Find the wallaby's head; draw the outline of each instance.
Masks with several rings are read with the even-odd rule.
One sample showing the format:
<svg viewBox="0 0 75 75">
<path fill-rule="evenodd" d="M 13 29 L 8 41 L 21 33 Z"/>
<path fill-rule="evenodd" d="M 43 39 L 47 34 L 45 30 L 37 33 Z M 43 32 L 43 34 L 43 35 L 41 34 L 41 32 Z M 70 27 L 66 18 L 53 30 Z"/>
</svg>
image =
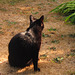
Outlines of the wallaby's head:
<svg viewBox="0 0 75 75">
<path fill-rule="evenodd" d="M 43 22 L 44 18 L 43 14 L 39 19 L 34 18 L 31 14 L 30 16 L 30 28 L 29 26 L 28 31 L 30 29 L 34 29 L 32 30 L 37 31 L 39 32 L 40 31 L 41 33 L 44 27 L 44 23 Z"/>
</svg>

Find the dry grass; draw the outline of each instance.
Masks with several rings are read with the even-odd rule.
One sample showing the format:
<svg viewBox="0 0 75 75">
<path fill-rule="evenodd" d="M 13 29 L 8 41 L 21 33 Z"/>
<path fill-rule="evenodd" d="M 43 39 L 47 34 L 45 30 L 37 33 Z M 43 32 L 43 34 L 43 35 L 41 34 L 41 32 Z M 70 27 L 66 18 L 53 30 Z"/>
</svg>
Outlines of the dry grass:
<svg viewBox="0 0 75 75">
<path fill-rule="evenodd" d="M 74 36 L 75 32 L 75 26 L 73 25 L 67 24 L 62 20 L 62 16 L 61 16 L 57 14 L 49 14 L 49 11 L 54 8 L 61 3 L 68 1 L 69 0 L 53 0 L 55 1 L 49 0 L 40 0 L 34 1 L 36 0 L 25 0 L 25 1 L 17 3 L 14 6 L 8 3 L 5 4 L 1 3 L 0 4 L 0 74 L 5 75 L 37 75 L 75 75 L 75 37 L 70 36 L 72 33 Z M 23 69 L 13 68 L 9 66 L 8 61 L 8 44 L 10 40 L 14 35 L 18 33 L 26 30 L 29 25 L 29 15 L 31 15 L 31 14 L 37 18 L 38 18 L 42 15 L 46 16 L 45 17 L 44 23 L 45 27 L 43 33 L 44 33 L 42 37 L 42 43 L 39 55 L 40 58 L 39 62 L 39 66 L 41 70 L 40 72 L 36 72 L 36 74 L 33 70 L 33 65 L 30 66 Z M 57 58 L 60 57 L 64 59 L 60 62 L 62 63 L 58 63 L 60 60 L 61 59 L 53 61 Z M 54 28 L 56 30 L 53 30 Z M 53 43 L 51 42 L 54 41 Z M 51 29 L 52 27 L 53 29 Z M 58 42 L 59 40 L 59 44 Z M 42 59 L 41 57 L 42 55 Z M 52 30 L 49 30 L 50 29 Z"/>
</svg>

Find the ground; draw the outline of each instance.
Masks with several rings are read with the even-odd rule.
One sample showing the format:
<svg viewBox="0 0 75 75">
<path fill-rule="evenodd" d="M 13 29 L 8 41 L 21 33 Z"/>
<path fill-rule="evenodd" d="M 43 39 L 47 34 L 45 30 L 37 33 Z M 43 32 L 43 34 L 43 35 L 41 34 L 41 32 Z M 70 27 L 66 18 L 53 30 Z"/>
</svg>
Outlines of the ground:
<svg viewBox="0 0 75 75">
<path fill-rule="evenodd" d="M 32 0 L 26 0 L 15 4 L 11 3 L 12 4 L 6 3 L 0 3 L 0 75 L 75 75 L 75 36 L 72 35 L 75 34 L 75 25 L 69 23 L 65 23 L 63 17 L 64 19 L 64 17 L 58 14 L 54 13 L 49 13 L 50 9 L 51 10 L 62 3 L 69 1 L 72 1 L 70 0 L 36 0 L 38 1 Z M 10 67 L 8 61 L 8 46 L 9 42 L 14 35 L 20 32 L 21 32 L 25 31 L 28 27 L 30 22 L 29 20 L 29 16 L 32 15 L 37 18 L 38 18 L 43 15 L 45 16 L 44 22 L 44 26 L 45 26 L 43 31 L 42 38 L 42 42 L 39 55 L 40 60 L 38 65 L 41 70 L 40 72 L 34 72 L 33 67 L 33 65 L 26 67 L 22 69 Z"/>
</svg>

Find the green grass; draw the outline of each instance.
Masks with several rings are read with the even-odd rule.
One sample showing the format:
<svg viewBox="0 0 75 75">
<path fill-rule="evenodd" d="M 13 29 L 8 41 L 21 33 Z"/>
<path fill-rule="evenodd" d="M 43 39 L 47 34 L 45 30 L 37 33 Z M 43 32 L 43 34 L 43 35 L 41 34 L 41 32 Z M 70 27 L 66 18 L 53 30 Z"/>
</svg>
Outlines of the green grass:
<svg viewBox="0 0 75 75">
<path fill-rule="evenodd" d="M 49 1 L 56 2 L 58 0 L 46 0 Z"/>
<path fill-rule="evenodd" d="M 73 72 L 71 70 L 67 71 L 67 74 L 65 75 L 75 75 L 75 72 Z"/>
<path fill-rule="evenodd" d="M 61 38 L 64 38 L 64 35 L 61 35 Z"/>
<path fill-rule="evenodd" d="M 75 75 L 75 72 L 73 72 L 69 75 Z"/>
<path fill-rule="evenodd" d="M 1 23 L 0 25 L 2 25 Z"/>
<path fill-rule="evenodd" d="M 48 19 L 46 15 L 44 18 L 44 22 L 48 22 Z"/>
<path fill-rule="evenodd" d="M 21 1 L 25 1 L 23 0 L 0 0 L 0 3 L 3 4 L 15 5 L 17 3 Z"/>
<path fill-rule="evenodd" d="M 66 37 L 66 35 L 61 35 L 61 39 L 62 38 Z"/>
<path fill-rule="evenodd" d="M 17 3 L 14 1 L 10 1 L 9 4 L 11 5 L 15 5 Z"/>
<path fill-rule="evenodd" d="M 4 32 L 2 31 L 0 31 L 0 34 L 4 34 Z"/>
<path fill-rule="evenodd" d="M 23 1 L 23 3 L 28 3 L 37 1 L 35 0 L 0 0 L 0 4 L 4 4 L 15 5 L 18 3 L 22 2 Z"/>
<path fill-rule="evenodd" d="M 9 26 L 12 25 L 18 24 L 16 23 L 18 22 L 14 22 L 7 20 L 5 20 Z"/>
<path fill-rule="evenodd" d="M 75 56 L 75 52 L 72 52 L 66 55 L 66 57 L 72 56 L 71 57 Z"/>
<path fill-rule="evenodd" d="M 0 27 L 1 30 L 3 28 L 1 27 Z"/>
<path fill-rule="evenodd" d="M 58 0 L 52 0 L 50 1 L 56 2 Z"/>
<path fill-rule="evenodd" d="M 49 47 L 50 50 L 56 51 L 56 47 Z"/>
<path fill-rule="evenodd" d="M 42 3 L 38 3 L 40 4 L 36 4 L 40 6 L 41 5 L 45 5 Z"/>
<path fill-rule="evenodd" d="M 75 38 L 75 33 L 71 34 L 68 34 L 69 37 L 74 38 Z"/>
<path fill-rule="evenodd" d="M 73 34 L 62 35 L 60 36 L 61 38 L 70 37 L 71 38 L 75 38 L 75 33 L 71 33 Z"/>
<path fill-rule="evenodd" d="M 46 56 L 48 55 L 44 54 L 39 56 L 41 57 L 39 58 L 44 59 L 48 57 Z"/>
<path fill-rule="evenodd" d="M 60 14 L 65 16 L 66 17 L 65 22 L 70 21 L 75 24 L 75 1 L 71 1 L 61 4 L 54 9 L 49 12 L 49 13 L 54 12 L 60 13 Z"/>
<path fill-rule="evenodd" d="M 50 35 L 42 33 L 42 37 L 52 37 Z"/>
<path fill-rule="evenodd" d="M 58 40 L 52 40 L 51 43 L 56 43 L 57 44 L 61 42 Z"/>
<path fill-rule="evenodd" d="M 75 56 L 75 53 L 73 52 L 69 54 L 71 55 L 69 56 Z"/>
<path fill-rule="evenodd" d="M 7 11 L 7 9 L 5 8 L 0 8 L 0 11 Z"/>
<path fill-rule="evenodd" d="M 50 60 L 54 63 L 61 63 L 62 62 L 64 58 L 62 57 L 56 57 L 58 58 L 54 58 L 53 60 Z"/>
<path fill-rule="evenodd" d="M 71 49 L 71 52 L 75 52 L 75 49 Z"/>
<path fill-rule="evenodd" d="M 52 26 L 49 30 L 48 28 L 48 31 L 56 31 L 56 28 L 52 28 Z"/>
<path fill-rule="evenodd" d="M 40 13 L 36 11 L 35 13 L 33 8 L 31 8 L 31 13 L 33 14 L 37 14 Z"/>
<path fill-rule="evenodd" d="M 51 5 L 51 3 L 47 3 L 47 5 Z"/>
<path fill-rule="evenodd" d="M 33 12 L 31 11 L 32 14 L 38 14 L 40 12 Z"/>
</svg>

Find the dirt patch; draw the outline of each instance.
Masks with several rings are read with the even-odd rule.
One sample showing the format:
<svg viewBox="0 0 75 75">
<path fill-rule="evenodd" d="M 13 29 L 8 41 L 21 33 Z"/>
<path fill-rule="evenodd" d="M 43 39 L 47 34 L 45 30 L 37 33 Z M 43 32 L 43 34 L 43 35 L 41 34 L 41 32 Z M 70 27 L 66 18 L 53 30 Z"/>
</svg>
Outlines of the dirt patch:
<svg viewBox="0 0 75 75">
<path fill-rule="evenodd" d="M 75 25 L 72 25 L 64 23 L 63 19 L 62 19 L 63 17 L 57 14 L 52 14 L 54 13 L 49 14 L 49 11 L 54 8 L 58 5 L 64 2 L 69 1 L 67 0 L 57 0 L 53 1 L 51 0 L 44 1 L 40 0 L 30 2 L 29 0 L 24 2 L 24 1 L 13 6 L 8 4 L 3 4 L 5 5 L 0 4 L 0 75 L 25 75 L 23 74 L 30 75 L 75 75 L 75 37 L 70 36 L 70 35 L 75 34 Z M 37 18 L 38 18 L 42 15 L 46 16 L 45 17 L 44 22 L 45 27 L 43 32 L 44 34 L 42 36 L 42 43 L 39 55 L 40 60 L 39 61 L 39 66 L 41 70 L 40 72 L 36 72 L 36 74 L 33 69 L 33 65 L 30 66 L 22 69 L 10 67 L 8 61 L 8 44 L 10 40 L 14 35 L 18 33 L 26 30 L 29 25 L 29 15 L 31 15 L 31 14 Z M 60 59 L 57 58 L 60 57 Z"/>
</svg>

